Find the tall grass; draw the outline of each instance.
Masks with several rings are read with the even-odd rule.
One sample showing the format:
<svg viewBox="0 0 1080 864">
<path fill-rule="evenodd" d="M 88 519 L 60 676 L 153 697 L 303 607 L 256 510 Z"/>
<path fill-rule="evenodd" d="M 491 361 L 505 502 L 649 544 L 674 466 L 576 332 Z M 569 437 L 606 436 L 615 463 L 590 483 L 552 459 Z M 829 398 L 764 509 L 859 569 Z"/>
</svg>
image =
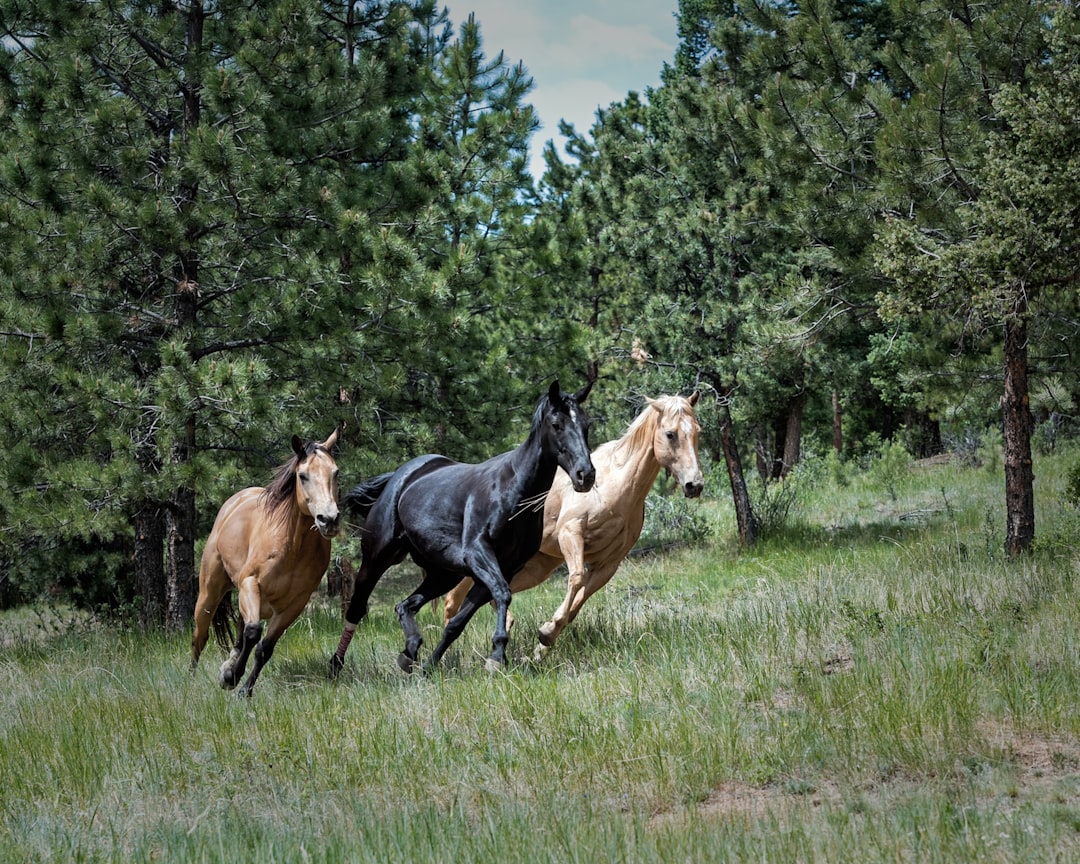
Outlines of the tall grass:
<svg viewBox="0 0 1080 864">
<path fill-rule="evenodd" d="M 394 662 L 402 637 L 391 607 L 412 585 L 408 574 L 379 585 L 341 678 L 331 683 L 324 672 L 341 627 L 337 603 L 316 602 L 282 639 L 253 699 L 241 700 L 217 688 L 214 653 L 189 677 L 187 637 L 145 637 L 83 622 L 41 634 L 9 618 L 0 658 L 0 861 L 42 861 L 540 861 L 1001 862 L 1075 860 L 1080 854 L 1080 601 L 1076 590 L 1078 515 L 1060 502 L 1064 454 L 1037 462 L 1039 548 L 1019 562 L 1002 555 L 1001 473 L 947 464 L 889 474 L 888 485 L 868 474 L 814 485 L 798 522 L 749 552 L 738 551 L 724 502 L 702 502 L 715 538 L 673 553 L 631 560 L 540 660 L 533 659 L 534 632 L 562 599 L 560 578 L 514 598 L 513 663 L 504 675 L 481 671 L 490 646 L 492 614 L 481 610 L 438 672 L 427 678 L 402 676 Z M 422 613 L 429 648 L 440 632 L 437 614 Z"/>
</svg>

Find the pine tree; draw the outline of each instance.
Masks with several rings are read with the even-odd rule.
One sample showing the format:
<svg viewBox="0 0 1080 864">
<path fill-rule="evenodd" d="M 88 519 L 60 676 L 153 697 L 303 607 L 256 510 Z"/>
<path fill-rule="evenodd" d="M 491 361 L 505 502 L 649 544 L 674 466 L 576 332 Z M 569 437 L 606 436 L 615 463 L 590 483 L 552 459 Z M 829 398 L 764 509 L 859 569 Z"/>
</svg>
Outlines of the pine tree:
<svg viewBox="0 0 1080 864">
<path fill-rule="evenodd" d="M 112 580 L 93 574 L 118 599 L 131 577 L 138 587 L 143 624 L 185 625 L 189 616 L 195 540 L 228 490 L 259 481 L 282 456 L 289 433 L 323 437 L 347 412 L 338 397 L 389 307 L 408 305 L 412 293 L 425 294 L 424 265 L 387 215 L 414 212 L 423 202 L 405 200 L 393 166 L 405 161 L 424 52 L 412 21 L 433 15 L 433 3 L 256 4 L 113 4 L 1 2 L 3 29 L 0 170 L 0 224 L 10 241 L 0 259 L 0 371 L 9 390 L 23 394 L 2 421 L 19 454 L 4 463 L 3 559 L 14 562 L 30 546 L 44 569 L 82 568 L 86 546 L 112 549 Z"/>
</svg>

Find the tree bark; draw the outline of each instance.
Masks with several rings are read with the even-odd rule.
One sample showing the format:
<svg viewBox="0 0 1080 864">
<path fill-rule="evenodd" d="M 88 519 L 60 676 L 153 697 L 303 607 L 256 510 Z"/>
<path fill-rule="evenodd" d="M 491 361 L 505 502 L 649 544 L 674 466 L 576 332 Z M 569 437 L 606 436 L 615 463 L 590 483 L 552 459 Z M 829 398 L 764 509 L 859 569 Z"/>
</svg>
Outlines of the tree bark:
<svg viewBox="0 0 1080 864">
<path fill-rule="evenodd" d="M 170 497 L 167 522 L 167 605 L 165 621 L 166 629 L 173 631 L 181 630 L 192 620 L 196 595 L 196 582 L 194 553 L 196 514 L 196 491 L 189 483 L 176 488 Z M 174 272 L 175 278 L 174 311 L 176 329 L 183 331 L 193 329 L 197 322 L 200 258 L 193 230 L 189 226 L 184 248 L 178 251 Z M 183 100 L 182 135 L 186 139 L 199 124 L 201 113 L 201 82 L 195 73 L 185 75 L 181 90 Z M 194 59 L 202 44 L 205 13 L 201 2 L 192 2 L 186 10 L 186 46 L 188 59 Z M 173 464 L 185 465 L 194 458 L 196 439 L 196 418 L 193 413 L 185 419 L 183 437 L 172 453 Z M 178 207 L 186 214 L 192 210 L 199 194 L 198 181 L 180 183 Z"/>
<path fill-rule="evenodd" d="M 164 620 L 167 602 L 162 551 L 164 536 L 164 512 L 158 502 L 144 501 L 137 506 L 132 519 L 135 540 L 134 550 L 135 588 L 141 603 L 138 612 L 138 621 L 141 630 L 150 631 L 159 628 Z"/>
<path fill-rule="evenodd" d="M 756 543 L 756 526 L 735 437 L 731 418 L 726 403 L 726 393 L 722 397 L 719 411 L 721 426 L 720 430 L 722 450 L 729 476 L 733 497 L 740 543 L 748 548 Z"/>
<path fill-rule="evenodd" d="M 790 403 L 784 437 L 784 446 L 782 458 L 781 477 L 787 477 L 798 463 L 801 456 L 801 435 L 803 415 L 805 403 L 805 393 L 800 393 L 793 397 Z"/>
<path fill-rule="evenodd" d="M 195 529 L 195 490 L 187 486 L 180 486 L 170 498 L 167 525 L 167 554 L 165 627 L 168 631 L 179 632 L 191 623 L 194 612 L 197 582 L 194 551 Z"/>
<path fill-rule="evenodd" d="M 1032 422 L 1029 401 L 1028 376 L 1028 344 L 1026 314 L 1026 300 L 1022 299 L 1016 316 L 1006 320 L 1004 341 L 1005 359 L 1004 392 L 1002 396 L 1006 509 L 1007 526 L 1005 548 L 1008 556 L 1015 556 L 1029 549 L 1034 539 L 1035 528 L 1032 454 L 1031 450 Z"/>
<path fill-rule="evenodd" d="M 832 440 L 833 448 L 838 455 L 842 454 L 843 444 L 843 410 L 838 391 L 833 390 L 832 395 L 833 421 L 832 426 Z"/>
</svg>

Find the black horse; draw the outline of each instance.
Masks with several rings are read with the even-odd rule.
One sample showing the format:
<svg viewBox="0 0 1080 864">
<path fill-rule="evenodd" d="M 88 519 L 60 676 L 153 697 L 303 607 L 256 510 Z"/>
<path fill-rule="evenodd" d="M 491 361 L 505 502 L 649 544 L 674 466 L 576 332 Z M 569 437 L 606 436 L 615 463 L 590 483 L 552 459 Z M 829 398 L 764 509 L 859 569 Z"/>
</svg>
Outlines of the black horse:
<svg viewBox="0 0 1080 864">
<path fill-rule="evenodd" d="M 410 555 L 426 576 L 414 593 L 395 607 L 407 642 L 397 662 L 407 672 L 414 668 L 422 641 L 414 615 L 424 604 L 452 589 L 464 577 L 472 577 L 476 582 L 457 614 L 450 620 L 427 665 L 434 666 L 462 631 L 478 607 L 493 599 L 498 614 L 489 666 L 501 667 L 505 662 L 507 614 L 511 597 L 508 581 L 538 550 L 542 538 L 543 506 L 558 466 L 564 468 L 578 492 L 590 491 L 596 478 L 587 438 L 589 419 L 582 406 L 592 382 L 574 395 L 562 393 L 556 380 L 537 404 L 528 438 L 515 449 L 476 465 L 458 463 L 442 455 L 430 454 L 413 459 L 391 473 L 380 475 L 360 484 L 344 497 L 344 506 L 366 519 L 361 534 L 362 561 L 337 651 L 331 660 L 331 675 L 339 672 L 357 624 L 366 616 L 370 593 L 387 569 Z"/>
</svg>

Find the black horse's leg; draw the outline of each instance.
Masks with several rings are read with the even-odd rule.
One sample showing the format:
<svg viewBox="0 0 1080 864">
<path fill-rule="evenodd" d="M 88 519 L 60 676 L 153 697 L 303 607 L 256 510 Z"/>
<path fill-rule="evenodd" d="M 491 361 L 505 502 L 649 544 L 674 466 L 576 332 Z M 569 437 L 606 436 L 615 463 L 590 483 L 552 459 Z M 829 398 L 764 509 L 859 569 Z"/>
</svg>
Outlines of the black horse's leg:
<svg viewBox="0 0 1080 864">
<path fill-rule="evenodd" d="M 367 616 L 369 598 L 376 585 L 386 570 L 404 558 L 404 551 L 395 547 L 389 550 L 383 549 L 378 558 L 365 550 L 362 563 L 346 615 L 342 633 L 336 651 L 331 658 L 329 672 L 331 678 L 336 677 L 344 666 L 345 655 L 360 622 Z"/>
<path fill-rule="evenodd" d="M 458 611 L 446 624 L 442 637 L 425 665 L 425 670 L 432 668 L 437 664 L 448 649 L 460 635 L 475 612 L 491 599 L 491 593 L 482 582 L 476 581 L 466 596 Z"/>
<path fill-rule="evenodd" d="M 416 664 L 419 650 L 423 641 L 419 628 L 416 623 L 415 615 L 423 606 L 431 600 L 445 593 L 460 577 L 452 574 L 425 572 L 425 577 L 420 586 L 408 597 L 395 607 L 405 638 L 405 647 L 398 658 L 398 665 L 403 671 L 411 672 Z"/>
<path fill-rule="evenodd" d="M 502 574 L 494 554 L 482 546 L 476 546 L 468 557 L 475 581 L 483 584 L 496 608 L 496 625 L 492 640 L 493 650 L 487 664 L 489 669 L 493 671 L 502 667 L 506 661 L 506 649 L 508 641 L 507 619 L 512 595 L 507 579 Z"/>
<path fill-rule="evenodd" d="M 220 671 L 220 682 L 222 687 L 231 690 L 238 684 L 244 672 L 248 658 L 252 650 L 261 638 L 263 627 L 261 621 L 254 623 L 245 623 L 240 632 L 237 643 L 230 655 L 223 664 Z"/>
</svg>

